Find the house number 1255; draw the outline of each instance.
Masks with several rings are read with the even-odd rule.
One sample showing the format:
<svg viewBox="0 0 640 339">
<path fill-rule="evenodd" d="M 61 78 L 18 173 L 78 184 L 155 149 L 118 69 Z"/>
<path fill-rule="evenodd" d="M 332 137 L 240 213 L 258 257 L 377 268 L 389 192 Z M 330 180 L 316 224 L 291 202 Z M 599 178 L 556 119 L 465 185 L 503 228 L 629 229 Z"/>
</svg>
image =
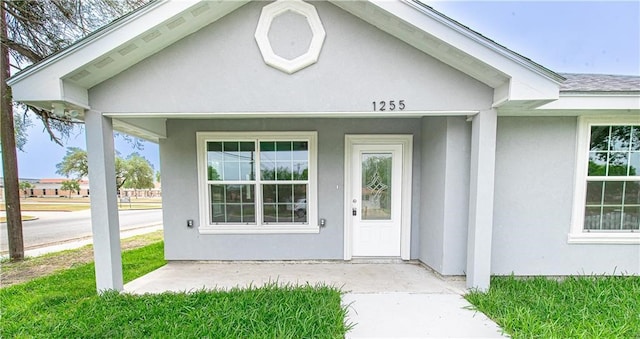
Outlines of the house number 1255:
<svg viewBox="0 0 640 339">
<path fill-rule="evenodd" d="M 405 108 L 405 100 L 397 100 L 399 101 L 393 100 L 387 101 L 381 100 L 383 101 L 374 101 L 372 102 L 373 106 L 373 111 L 385 111 L 404 110 Z"/>
</svg>

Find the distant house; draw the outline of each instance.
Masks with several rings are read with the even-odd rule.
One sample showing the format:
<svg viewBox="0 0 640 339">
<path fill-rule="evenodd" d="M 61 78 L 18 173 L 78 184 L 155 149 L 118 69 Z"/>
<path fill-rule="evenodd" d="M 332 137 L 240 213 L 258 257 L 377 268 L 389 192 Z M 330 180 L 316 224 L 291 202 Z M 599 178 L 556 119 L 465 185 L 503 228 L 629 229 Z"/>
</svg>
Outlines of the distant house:
<svg viewBox="0 0 640 339">
<path fill-rule="evenodd" d="M 28 182 L 32 184 L 32 188 L 21 190 L 21 196 L 24 197 L 40 198 L 47 197 L 89 197 L 90 195 L 89 181 L 86 179 L 79 180 L 80 190 L 71 192 L 62 189 L 62 183 L 65 181 L 70 180 L 65 178 L 43 178 L 41 179 L 19 179 L 20 182 Z M 150 198 L 158 198 L 162 196 L 161 185 L 160 183 L 155 183 L 154 188 L 148 189 L 142 189 L 120 188 L 118 192 L 118 196 L 123 197 Z"/>
<path fill-rule="evenodd" d="M 80 187 L 79 191 L 70 192 L 62 189 L 62 183 L 70 179 L 58 178 L 42 178 L 44 179 L 39 179 L 32 183 L 34 187 L 30 189 L 22 190 L 27 192 L 22 196 L 31 197 L 88 197 L 90 192 L 88 180 L 84 179 L 79 181 Z"/>
<path fill-rule="evenodd" d="M 498 44 L 417 1 L 290 1 L 157 1 L 148 5 L 9 79 L 15 99 L 63 115 L 78 116 L 86 122 L 95 241 L 98 290 L 123 287 L 118 234 L 112 133 L 114 129 L 159 143 L 162 170 L 165 253 L 167 260 L 340 260 L 390 258 L 419 261 L 443 275 L 465 275 L 469 287 L 487 289 L 490 275 L 640 274 L 640 77 L 556 73 Z"/>
</svg>

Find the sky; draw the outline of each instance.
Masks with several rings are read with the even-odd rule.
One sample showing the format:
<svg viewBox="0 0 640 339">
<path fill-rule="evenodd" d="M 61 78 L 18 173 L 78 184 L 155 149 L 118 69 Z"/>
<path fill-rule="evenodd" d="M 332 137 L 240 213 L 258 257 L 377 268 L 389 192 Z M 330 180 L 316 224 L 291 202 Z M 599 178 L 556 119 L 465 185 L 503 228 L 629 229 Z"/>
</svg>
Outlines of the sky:
<svg viewBox="0 0 640 339">
<path fill-rule="evenodd" d="M 564 2 L 552 1 L 500 1 L 496 2 L 478 1 L 423 1 L 430 6 L 473 30 L 553 71 L 561 73 L 584 73 L 640 75 L 640 1 L 617 2 L 575 1 Z M 65 148 L 50 141 L 40 122 L 34 120 L 28 131 L 29 139 L 23 152 L 18 151 L 19 178 L 56 178 L 56 164 L 60 162 L 66 153 L 66 147 L 78 147 L 86 149 L 84 130 L 79 130 L 65 141 Z M 142 150 L 135 149 L 121 138 L 115 138 L 116 148 L 123 158 L 136 151 L 149 160 L 156 171 L 160 169 L 159 162 L 158 145 L 146 141 Z"/>
</svg>

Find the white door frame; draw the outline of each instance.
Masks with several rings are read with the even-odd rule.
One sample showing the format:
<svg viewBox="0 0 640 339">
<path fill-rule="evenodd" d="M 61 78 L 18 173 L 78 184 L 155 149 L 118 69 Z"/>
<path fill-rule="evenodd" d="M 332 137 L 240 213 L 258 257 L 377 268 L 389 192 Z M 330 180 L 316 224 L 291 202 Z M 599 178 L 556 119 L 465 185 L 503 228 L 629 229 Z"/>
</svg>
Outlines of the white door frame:
<svg viewBox="0 0 640 339">
<path fill-rule="evenodd" d="M 401 197 L 402 201 L 401 216 L 401 259 L 406 260 L 410 260 L 411 224 L 412 188 L 413 139 L 413 135 L 388 135 L 373 134 L 369 135 L 345 135 L 345 160 L 344 189 L 345 193 L 344 200 L 344 260 L 352 260 L 352 243 L 353 239 L 352 228 L 353 228 L 351 210 L 351 192 L 352 186 L 349 180 L 352 170 L 352 149 L 354 145 L 362 144 L 371 145 L 401 145 L 403 152 L 402 166 L 403 170 L 402 175 L 402 188 Z"/>
</svg>

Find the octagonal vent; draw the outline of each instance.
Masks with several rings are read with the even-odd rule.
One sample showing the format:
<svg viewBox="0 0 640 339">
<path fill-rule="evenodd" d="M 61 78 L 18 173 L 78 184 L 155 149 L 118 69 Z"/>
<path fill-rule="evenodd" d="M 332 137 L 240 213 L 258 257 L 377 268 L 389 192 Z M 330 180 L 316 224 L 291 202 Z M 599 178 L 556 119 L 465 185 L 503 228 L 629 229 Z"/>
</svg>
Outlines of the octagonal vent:
<svg viewBox="0 0 640 339">
<path fill-rule="evenodd" d="M 300 0 L 280 0 L 263 7 L 255 34 L 256 41 L 266 64 L 289 74 L 294 73 L 317 62 L 326 35 L 315 7 Z"/>
</svg>

